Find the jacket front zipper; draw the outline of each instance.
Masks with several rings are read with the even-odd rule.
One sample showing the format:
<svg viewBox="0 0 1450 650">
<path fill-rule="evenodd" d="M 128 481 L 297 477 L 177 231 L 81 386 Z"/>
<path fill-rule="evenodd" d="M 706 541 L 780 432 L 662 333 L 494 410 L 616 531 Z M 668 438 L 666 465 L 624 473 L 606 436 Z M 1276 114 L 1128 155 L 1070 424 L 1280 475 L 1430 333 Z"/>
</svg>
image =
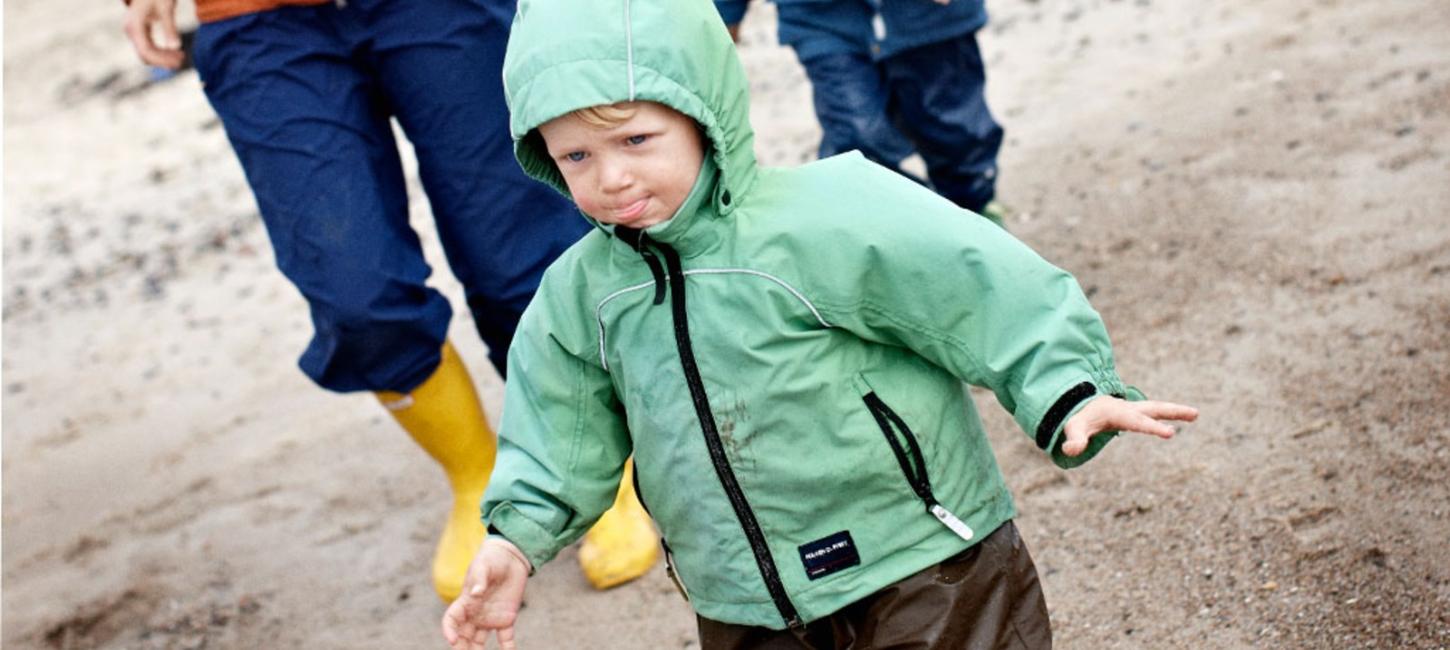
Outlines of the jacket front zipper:
<svg viewBox="0 0 1450 650">
<path fill-rule="evenodd" d="M 643 256 L 648 264 L 653 256 L 646 247 L 654 246 L 664 258 L 671 302 L 674 335 L 686 381 L 714 468 L 748 541 L 768 592 L 787 626 L 793 629 L 801 627 L 803 623 L 786 591 L 758 521 L 749 505 L 726 456 L 694 355 L 688 329 L 684 273 L 677 253 L 671 246 L 649 239 L 644 232 L 616 226 L 615 232 Z M 659 276 L 657 261 L 649 265 L 659 288 L 666 279 Z M 657 288 L 655 304 L 659 304 L 662 289 Z"/>
</svg>

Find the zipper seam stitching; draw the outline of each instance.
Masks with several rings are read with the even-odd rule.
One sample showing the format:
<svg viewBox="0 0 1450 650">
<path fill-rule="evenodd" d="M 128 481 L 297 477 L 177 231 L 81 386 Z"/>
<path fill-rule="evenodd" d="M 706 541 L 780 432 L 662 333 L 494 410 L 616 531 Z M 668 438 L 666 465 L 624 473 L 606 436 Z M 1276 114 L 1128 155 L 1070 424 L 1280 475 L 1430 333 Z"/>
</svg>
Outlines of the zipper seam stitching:
<svg viewBox="0 0 1450 650">
<path fill-rule="evenodd" d="M 796 627 L 802 622 L 787 593 L 761 528 L 730 466 L 714 423 L 708 400 L 689 339 L 685 292 L 685 273 L 680 266 L 678 255 L 671 247 L 657 242 L 651 242 L 664 255 L 670 281 L 672 315 L 677 348 L 694 405 L 714 468 L 747 538 L 768 591 L 778 610 L 788 627 Z"/>
<path fill-rule="evenodd" d="M 931 488 L 929 476 L 926 466 L 926 461 L 916 436 L 902 418 L 881 400 L 880 405 L 885 411 L 886 416 L 901 430 L 905 439 L 911 450 L 911 458 L 914 463 L 917 475 L 916 479 L 922 490 L 929 499 L 928 503 L 929 507 L 938 503 Z"/>
<path fill-rule="evenodd" d="M 919 448 L 912 439 L 914 435 L 874 391 L 862 397 L 886 437 L 908 482 L 914 493 L 930 508 L 938 503 L 931 489 L 929 480 L 926 476 L 925 460 Z M 910 454 L 901 447 L 900 441 L 896 439 L 888 420 L 893 422 L 902 429 L 914 451 Z M 922 476 L 917 476 L 918 470 Z"/>
</svg>

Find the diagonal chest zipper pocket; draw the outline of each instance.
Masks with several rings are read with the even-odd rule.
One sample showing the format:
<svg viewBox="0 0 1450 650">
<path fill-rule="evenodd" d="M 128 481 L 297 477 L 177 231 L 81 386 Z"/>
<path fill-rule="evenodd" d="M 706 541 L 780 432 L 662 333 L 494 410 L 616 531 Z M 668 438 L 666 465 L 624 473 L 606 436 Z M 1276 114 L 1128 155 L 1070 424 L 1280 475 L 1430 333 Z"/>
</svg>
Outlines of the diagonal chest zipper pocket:
<svg viewBox="0 0 1450 650">
<path fill-rule="evenodd" d="M 973 541 L 974 533 L 968 525 L 937 501 L 932 491 L 924 457 L 916 437 L 904 420 L 885 404 L 875 392 L 871 390 L 861 397 L 887 440 L 912 490 L 924 503 L 928 513 L 965 541 Z"/>
</svg>

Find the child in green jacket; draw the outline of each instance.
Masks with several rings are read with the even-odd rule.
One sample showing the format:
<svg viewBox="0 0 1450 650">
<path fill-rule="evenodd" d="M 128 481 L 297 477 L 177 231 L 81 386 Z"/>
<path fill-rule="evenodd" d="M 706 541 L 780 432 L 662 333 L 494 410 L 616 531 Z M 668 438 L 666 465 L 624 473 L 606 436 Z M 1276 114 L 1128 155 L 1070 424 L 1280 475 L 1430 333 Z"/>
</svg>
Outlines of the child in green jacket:
<svg viewBox="0 0 1450 650">
<path fill-rule="evenodd" d="M 443 617 L 443 635 L 454 648 L 480 648 L 492 632 L 509 648 L 527 575 L 581 535 L 608 507 L 632 453 L 635 487 L 660 528 L 671 569 L 698 615 L 703 647 L 872 647 L 917 640 L 931 647 L 993 647 L 1012 638 L 1033 648 L 1050 646 L 1050 631 L 1035 572 L 1011 522 L 1015 509 L 963 382 L 986 387 L 1056 464 L 1070 468 L 1096 455 L 1119 430 L 1171 437 L 1168 420 L 1193 421 L 1194 408 L 1146 400 L 1117 377 L 1107 333 L 1074 279 L 986 220 L 962 218 L 959 207 L 854 153 L 791 169 L 760 168 L 754 160 L 746 80 L 726 30 L 707 0 L 523 1 L 518 7 L 504 71 L 516 155 L 526 172 L 569 195 L 596 227 L 549 268 L 512 344 L 497 466 L 481 508 L 492 533 L 475 557 L 461 595 Z"/>
</svg>

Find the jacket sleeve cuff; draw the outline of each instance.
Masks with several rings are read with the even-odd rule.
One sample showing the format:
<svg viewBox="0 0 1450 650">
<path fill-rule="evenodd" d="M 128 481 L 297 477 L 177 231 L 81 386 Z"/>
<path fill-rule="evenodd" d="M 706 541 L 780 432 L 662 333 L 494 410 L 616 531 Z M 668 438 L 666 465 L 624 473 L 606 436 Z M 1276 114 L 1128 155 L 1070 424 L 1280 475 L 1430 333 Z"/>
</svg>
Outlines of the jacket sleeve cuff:
<svg viewBox="0 0 1450 650">
<path fill-rule="evenodd" d="M 489 535 L 485 539 L 483 544 L 491 544 L 501 548 L 517 559 L 527 567 L 529 577 L 533 575 L 535 571 L 534 565 L 520 549 L 499 532 L 495 527 L 489 525 L 488 529 Z"/>
<path fill-rule="evenodd" d="M 487 519 L 489 532 L 500 537 L 514 546 L 520 551 L 530 566 L 531 571 L 552 559 L 561 548 L 556 537 L 545 528 L 521 513 L 508 503 L 501 503 L 489 513 Z"/>
<path fill-rule="evenodd" d="M 1039 448 L 1047 451 L 1055 464 L 1065 469 L 1075 468 L 1094 458 L 1120 432 L 1114 431 L 1102 432 L 1092 437 L 1083 452 L 1076 456 L 1068 456 L 1061 450 L 1065 440 L 1064 428 L 1067 421 L 1081 410 L 1091 399 L 1100 395 L 1109 395 L 1132 401 L 1140 401 L 1146 398 L 1135 388 L 1125 385 L 1112 372 L 1070 385 L 1058 393 L 1059 397 L 1046 409 L 1035 430 L 1034 439 Z"/>
</svg>

